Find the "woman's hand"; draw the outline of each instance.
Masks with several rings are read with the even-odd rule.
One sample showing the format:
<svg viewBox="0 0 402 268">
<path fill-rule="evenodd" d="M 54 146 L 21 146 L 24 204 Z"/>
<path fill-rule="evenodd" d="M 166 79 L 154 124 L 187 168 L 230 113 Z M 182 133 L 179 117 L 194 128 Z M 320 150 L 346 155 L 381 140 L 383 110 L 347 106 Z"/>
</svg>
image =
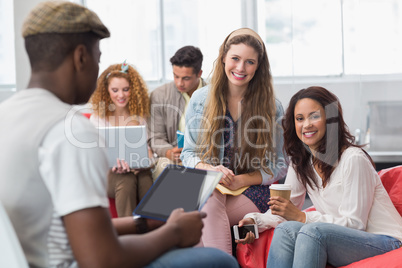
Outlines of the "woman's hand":
<svg viewBox="0 0 402 268">
<path fill-rule="evenodd" d="M 125 160 L 121 160 L 117 158 L 117 165 L 112 168 L 112 172 L 116 173 L 117 174 L 124 174 L 130 172 L 131 172 L 131 170 L 128 164 Z"/>
<path fill-rule="evenodd" d="M 229 188 L 234 182 L 235 178 L 233 171 L 227 168 L 222 165 L 214 166 L 205 163 L 199 162 L 196 166 L 196 168 L 201 169 L 211 170 L 223 173 L 223 175 L 219 183 L 228 188 L 231 189 L 232 188 Z"/>
<path fill-rule="evenodd" d="M 223 173 L 223 175 L 219 183 L 226 187 L 230 189 L 231 185 L 233 185 L 235 181 L 235 176 L 233 171 L 227 168 L 222 165 L 217 166 L 213 167 L 215 171 L 217 171 Z"/>
<path fill-rule="evenodd" d="M 282 197 L 278 196 L 272 196 L 269 201 L 268 204 L 270 206 L 271 214 L 273 215 L 277 215 L 282 217 L 289 221 L 291 220 L 294 221 L 305 222 L 306 218 L 305 213 L 304 213 L 297 208 L 293 203 L 286 199 Z"/>
<path fill-rule="evenodd" d="M 255 235 L 250 231 L 250 233 L 249 231 L 244 239 L 235 240 L 236 243 L 249 244 L 253 243 L 255 239 Z M 240 220 L 238 226 L 241 227 L 248 224 L 255 224 L 255 221 L 251 218 L 247 218 Z"/>
</svg>

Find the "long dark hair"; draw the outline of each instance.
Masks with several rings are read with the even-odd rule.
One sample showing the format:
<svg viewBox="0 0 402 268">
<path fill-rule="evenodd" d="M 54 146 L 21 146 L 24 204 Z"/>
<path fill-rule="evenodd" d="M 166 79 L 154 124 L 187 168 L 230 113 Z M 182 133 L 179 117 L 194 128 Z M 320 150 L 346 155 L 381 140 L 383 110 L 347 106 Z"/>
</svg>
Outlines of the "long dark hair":
<svg viewBox="0 0 402 268">
<path fill-rule="evenodd" d="M 299 180 L 306 188 L 308 184 L 311 188 L 318 187 L 317 179 L 312 165 L 317 165 L 323 174 L 324 184 L 328 183 L 331 175 L 338 163 L 344 150 L 349 147 L 363 147 L 354 144 L 355 138 L 349 131 L 348 127 L 344 121 L 342 109 L 338 98 L 333 93 L 322 87 L 316 86 L 312 86 L 297 92 L 291 99 L 283 120 L 285 151 L 291 159 L 293 167 Z M 308 98 L 316 101 L 325 109 L 326 121 L 326 131 L 317 149 L 316 155 L 312 158 L 313 164 L 310 163 L 312 155 L 309 147 L 302 142 L 298 137 L 296 132 L 295 125 L 294 110 L 298 101 L 305 98 Z M 375 167 L 373 162 L 369 155 L 363 150 L 373 165 Z"/>
</svg>

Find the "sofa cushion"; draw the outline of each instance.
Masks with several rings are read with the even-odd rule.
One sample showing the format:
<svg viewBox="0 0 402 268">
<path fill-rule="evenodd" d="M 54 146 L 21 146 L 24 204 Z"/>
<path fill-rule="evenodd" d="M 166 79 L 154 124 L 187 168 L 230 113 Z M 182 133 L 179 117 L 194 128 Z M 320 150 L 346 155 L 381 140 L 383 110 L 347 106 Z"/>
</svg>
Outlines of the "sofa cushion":
<svg viewBox="0 0 402 268">
<path fill-rule="evenodd" d="M 379 255 L 361 260 L 357 262 L 355 262 L 346 266 L 342 266 L 341 268 L 385 268 L 383 267 L 390 268 L 400 268 L 402 264 L 402 248 L 401 248 L 394 250 L 381 255 Z"/>
<path fill-rule="evenodd" d="M 379 173 L 379 175 L 385 188 L 389 195 L 395 207 L 401 216 L 402 216 L 402 165 L 382 170 Z"/>
</svg>

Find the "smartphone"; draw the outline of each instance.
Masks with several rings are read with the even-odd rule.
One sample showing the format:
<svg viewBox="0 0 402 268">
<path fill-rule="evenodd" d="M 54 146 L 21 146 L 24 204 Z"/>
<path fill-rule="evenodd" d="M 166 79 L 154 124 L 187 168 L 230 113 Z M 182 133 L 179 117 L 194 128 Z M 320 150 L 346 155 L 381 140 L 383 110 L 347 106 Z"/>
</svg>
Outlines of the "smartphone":
<svg viewBox="0 0 402 268">
<path fill-rule="evenodd" d="M 258 229 L 256 224 L 248 224 L 250 225 L 245 225 L 241 227 L 240 228 L 237 224 L 233 226 L 234 236 L 236 240 L 243 239 L 245 238 L 247 233 L 251 231 L 255 236 L 256 239 L 260 238 L 259 237 Z"/>
</svg>

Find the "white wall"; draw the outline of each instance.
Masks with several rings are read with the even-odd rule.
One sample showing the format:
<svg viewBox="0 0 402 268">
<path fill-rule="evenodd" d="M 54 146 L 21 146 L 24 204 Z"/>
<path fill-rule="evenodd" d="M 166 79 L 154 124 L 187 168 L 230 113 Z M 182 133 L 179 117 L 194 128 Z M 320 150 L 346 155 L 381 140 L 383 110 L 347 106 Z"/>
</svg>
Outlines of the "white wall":
<svg viewBox="0 0 402 268">
<path fill-rule="evenodd" d="M 24 20 L 34 6 L 43 1 L 39 0 L 28 0 L 30 1 L 22 0 L 14 0 L 14 21 L 15 33 L 16 69 L 16 86 L 17 90 L 21 89 L 26 88 L 29 80 L 30 72 L 30 66 L 28 58 L 26 52 L 25 53 L 24 41 L 22 37 L 21 31 Z"/>
<path fill-rule="evenodd" d="M 20 90 L 26 87 L 29 81 L 30 69 L 29 61 L 24 47 L 24 41 L 21 34 L 21 31 L 24 20 L 32 8 L 38 4 L 42 0 L 14 0 L 14 27 L 15 45 L 16 77 L 16 91 Z M 0 91 L 0 102 L 6 99 L 11 96 L 15 92 L 5 91 Z"/>
<path fill-rule="evenodd" d="M 285 80 L 274 77 L 274 83 L 276 94 L 278 98 L 286 109 L 292 95 L 300 89 L 310 86 L 315 85 L 323 86 L 336 94 L 339 98 L 344 109 L 344 117 L 352 133 L 358 128 L 365 132 L 366 126 L 366 121 L 367 105 L 368 101 L 377 101 L 382 100 L 387 101 L 402 100 L 402 75 L 390 75 L 386 76 L 370 76 L 368 77 L 358 76 L 343 78 L 319 78 L 301 79 Z M 24 20 L 28 13 L 37 4 L 42 0 L 14 0 L 14 9 L 16 65 L 17 90 L 25 88 L 29 80 L 30 70 L 29 62 L 25 50 L 23 40 L 21 36 L 21 28 Z M 0 102 L 8 97 L 13 93 L 0 91 Z M 400 136 L 402 133 L 395 133 Z M 153 84 L 152 88 L 156 87 Z"/>
<path fill-rule="evenodd" d="M 291 97 L 300 89 L 315 85 L 325 87 L 339 97 L 344 113 L 344 118 L 352 133 L 358 128 L 365 132 L 366 128 L 366 118 L 368 110 L 367 106 L 369 101 L 402 101 L 402 75 L 397 76 L 381 76 L 359 77 L 359 76 L 348 78 L 308 79 L 302 79 L 294 81 L 280 81 L 280 79 L 274 80 L 275 91 L 278 98 L 286 109 Z"/>
</svg>

